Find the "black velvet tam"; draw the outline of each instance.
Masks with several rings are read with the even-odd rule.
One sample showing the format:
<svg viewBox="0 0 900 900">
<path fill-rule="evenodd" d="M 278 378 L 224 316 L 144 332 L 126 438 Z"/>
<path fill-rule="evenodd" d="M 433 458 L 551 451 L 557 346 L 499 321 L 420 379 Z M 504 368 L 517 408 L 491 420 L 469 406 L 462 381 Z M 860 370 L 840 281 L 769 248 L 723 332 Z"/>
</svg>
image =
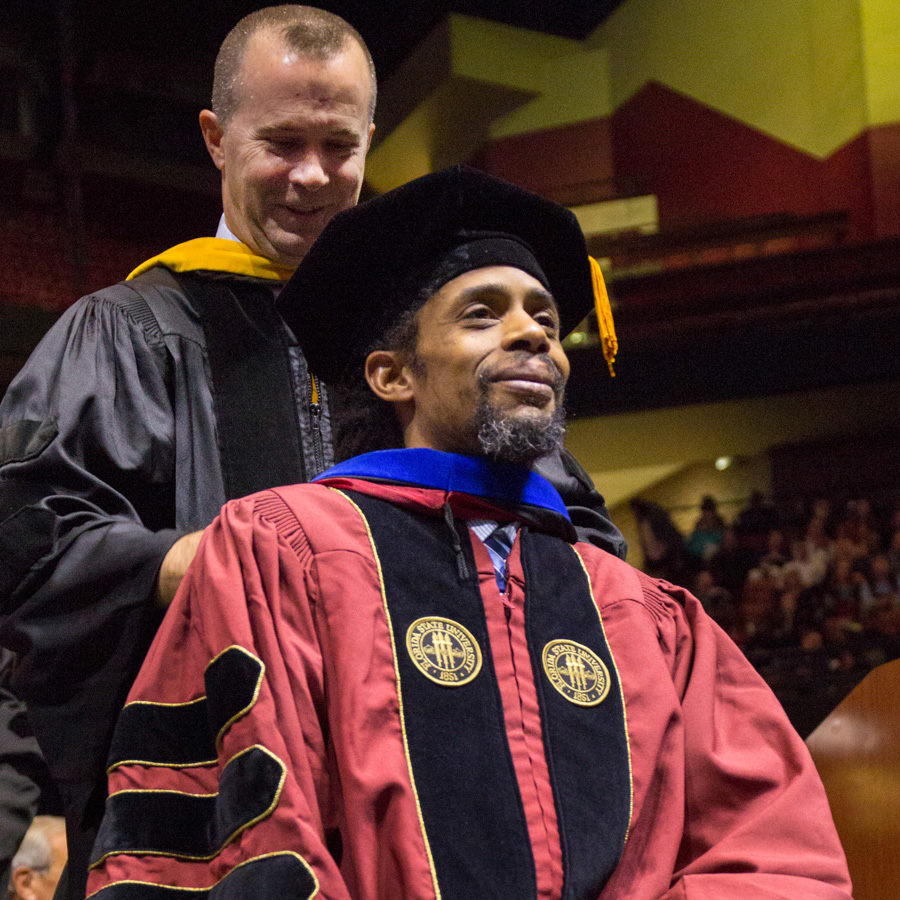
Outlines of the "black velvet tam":
<svg viewBox="0 0 900 900">
<path fill-rule="evenodd" d="M 278 298 L 278 308 L 299 341 L 311 370 L 328 382 L 354 375 L 357 365 L 361 369 L 368 349 L 404 312 L 421 302 L 423 292 L 434 291 L 461 272 L 490 265 L 512 264 L 534 275 L 550 290 L 559 307 L 563 334 L 570 332 L 593 307 L 591 271 L 584 239 L 574 214 L 548 200 L 479 171 L 462 165 L 424 176 L 368 202 L 338 214 L 325 229 Z"/>
</svg>

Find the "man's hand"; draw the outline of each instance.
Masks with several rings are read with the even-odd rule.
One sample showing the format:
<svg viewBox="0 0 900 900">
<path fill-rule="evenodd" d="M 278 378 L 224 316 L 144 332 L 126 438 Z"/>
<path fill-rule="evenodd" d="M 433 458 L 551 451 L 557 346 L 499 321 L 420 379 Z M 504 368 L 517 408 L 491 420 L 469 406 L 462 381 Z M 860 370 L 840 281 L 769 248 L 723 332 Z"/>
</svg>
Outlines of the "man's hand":
<svg viewBox="0 0 900 900">
<path fill-rule="evenodd" d="M 157 583 L 157 600 L 161 606 L 166 607 L 171 603 L 188 567 L 196 554 L 204 530 L 200 530 L 185 535 L 178 539 L 172 546 L 164 558 L 160 568 Z"/>
</svg>

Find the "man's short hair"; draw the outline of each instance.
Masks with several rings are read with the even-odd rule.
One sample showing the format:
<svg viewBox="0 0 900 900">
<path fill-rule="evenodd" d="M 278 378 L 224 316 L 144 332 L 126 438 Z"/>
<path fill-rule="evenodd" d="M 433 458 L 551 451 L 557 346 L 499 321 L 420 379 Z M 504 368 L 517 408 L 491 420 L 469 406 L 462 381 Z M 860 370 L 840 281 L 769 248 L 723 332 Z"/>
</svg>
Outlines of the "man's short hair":
<svg viewBox="0 0 900 900">
<path fill-rule="evenodd" d="M 375 69 L 372 57 L 361 35 L 345 20 L 327 11 L 304 5 L 286 4 L 263 8 L 247 15 L 236 24 L 223 41 L 215 62 L 212 107 L 222 127 L 226 127 L 240 104 L 240 79 L 243 60 L 250 39 L 258 33 L 266 31 L 280 38 L 289 49 L 304 57 L 317 60 L 331 59 L 345 51 L 351 41 L 359 45 L 365 56 L 370 76 L 369 122 L 374 118 L 377 88 Z"/>
<path fill-rule="evenodd" d="M 52 851 L 49 840 L 57 834 L 65 831 L 65 821 L 61 816 L 38 815 L 33 820 L 11 862 L 10 871 L 14 872 L 17 868 L 24 867 L 40 874 L 45 874 L 50 871 L 52 864 Z M 15 897 L 15 889 L 11 880 L 6 897 Z"/>
</svg>

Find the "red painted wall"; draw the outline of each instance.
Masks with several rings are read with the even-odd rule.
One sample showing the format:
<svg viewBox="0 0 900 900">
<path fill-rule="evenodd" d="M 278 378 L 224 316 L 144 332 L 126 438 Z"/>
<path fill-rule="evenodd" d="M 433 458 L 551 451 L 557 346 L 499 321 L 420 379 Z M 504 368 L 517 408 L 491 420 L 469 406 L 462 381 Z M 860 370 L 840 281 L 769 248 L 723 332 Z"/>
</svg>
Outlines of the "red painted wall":
<svg viewBox="0 0 900 900">
<path fill-rule="evenodd" d="M 900 234 L 900 122 L 871 129 L 868 134 L 872 183 L 872 201 L 875 232 L 880 236 L 892 236 Z"/>
<path fill-rule="evenodd" d="M 569 202 L 565 195 L 579 190 L 605 198 L 613 195 L 613 175 L 611 137 L 608 119 L 596 119 L 591 121 L 501 139 L 490 144 L 470 162 L 496 176 L 562 202 Z"/>
<path fill-rule="evenodd" d="M 0 217 L 0 243 L 4 248 L 4 261 L 0 269 L 0 304 L 34 306 L 49 310 L 63 310 L 77 299 L 78 294 L 67 232 L 54 216 L 44 211 L 28 210 L 14 210 Z M 87 241 L 87 267 L 83 289 L 87 292 L 119 282 L 139 263 L 158 252 L 160 248 L 154 245 L 131 243 L 89 234 Z"/>
<path fill-rule="evenodd" d="M 850 216 L 850 240 L 866 240 L 900 234 L 900 122 L 863 133 L 827 158 L 821 160 L 660 84 L 650 82 L 609 118 L 497 140 L 484 149 L 472 162 L 490 172 L 567 204 L 647 192 L 657 195 L 661 225 L 696 224 L 780 213 L 807 215 L 844 210 Z"/>
<path fill-rule="evenodd" d="M 651 192 L 657 195 L 661 222 L 720 220 L 783 212 L 806 214 L 845 209 L 851 216 L 853 237 L 872 237 L 867 139 L 862 136 L 823 161 L 659 84 L 650 83 L 610 117 L 614 164 L 617 176 L 639 176 L 647 179 Z"/>
</svg>

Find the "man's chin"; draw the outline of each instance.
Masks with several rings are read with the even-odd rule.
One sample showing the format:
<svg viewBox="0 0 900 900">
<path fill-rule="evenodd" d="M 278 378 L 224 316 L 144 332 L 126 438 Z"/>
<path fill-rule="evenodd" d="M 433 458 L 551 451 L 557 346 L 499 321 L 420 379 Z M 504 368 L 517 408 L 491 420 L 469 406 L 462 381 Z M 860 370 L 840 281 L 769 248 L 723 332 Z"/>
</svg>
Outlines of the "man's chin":
<svg viewBox="0 0 900 900">
<path fill-rule="evenodd" d="M 271 238 L 266 242 L 266 247 L 262 255 L 279 265 L 292 268 L 296 268 L 306 255 L 319 233 L 315 235 L 287 235 L 283 237 Z"/>
<path fill-rule="evenodd" d="M 526 406 L 520 406 L 511 411 L 503 410 L 484 402 L 479 407 L 477 413 L 478 441 L 482 453 L 494 459 L 521 465 L 530 465 L 540 458 L 552 454 L 561 448 L 565 430 L 565 418 L 562 407 L 555 407 L 549 410 Z"/>
<path fill-rule="evenodd" d="M 501 409 L 497 411 L 501 417 L 514 420 L 550 423 L 557 414 L 557 407 L 555 403 L 547 403 L 533 404 L 525 402 L 505 410 Z"/>
</svg>

